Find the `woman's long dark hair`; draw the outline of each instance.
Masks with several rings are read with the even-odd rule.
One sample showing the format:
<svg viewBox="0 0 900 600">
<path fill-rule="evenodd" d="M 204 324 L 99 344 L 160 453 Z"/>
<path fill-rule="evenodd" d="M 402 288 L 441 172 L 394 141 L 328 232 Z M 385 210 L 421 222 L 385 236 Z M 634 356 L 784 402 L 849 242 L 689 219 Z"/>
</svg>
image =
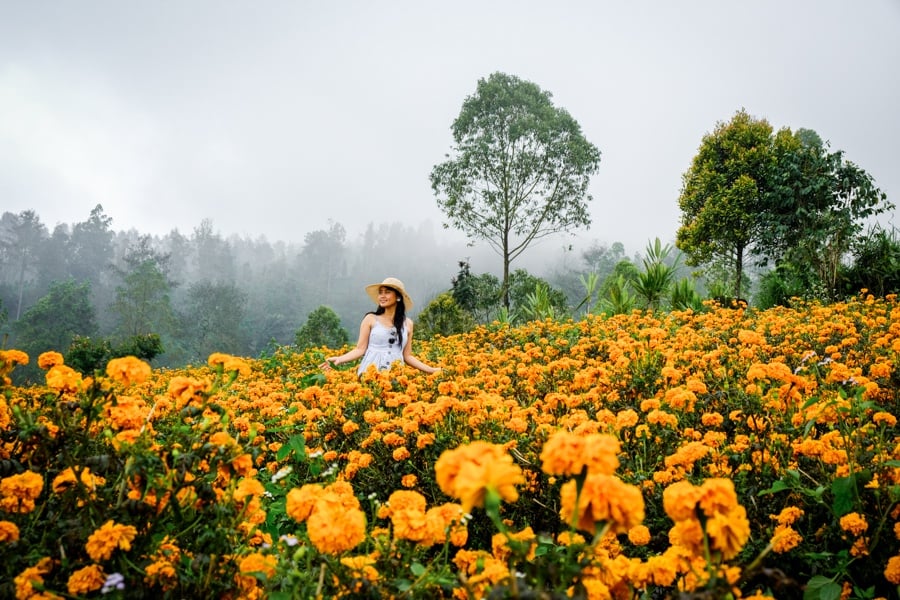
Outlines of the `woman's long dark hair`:
<svg viewBox="0 0 900 600">
<path fill-rule="evenodd" d="M 399 344 L 402 352 L 403 346 L 403 326 L 406 320 L 405 313 L 405 305 L 403 301 L 403 295 L 397 290 L 388 286 L 383 286 L 395 292 L 397 298 L 397 302 L 395 306 L 395 312 L 393 320 L 393 325 L 397 332 Z M 375 311 L 369 311 L 376 316 L 383 314 L 386 310 L 379 305 Z"/>
</svg>

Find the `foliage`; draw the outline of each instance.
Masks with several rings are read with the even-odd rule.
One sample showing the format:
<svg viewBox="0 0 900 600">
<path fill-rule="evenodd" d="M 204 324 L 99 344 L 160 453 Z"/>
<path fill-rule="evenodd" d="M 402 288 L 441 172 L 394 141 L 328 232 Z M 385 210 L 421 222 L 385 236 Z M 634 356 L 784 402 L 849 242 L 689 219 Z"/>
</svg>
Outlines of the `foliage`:
<svg viewBox="0 0 900 600">
<path fill-rule="evenodd" d="M 451 292 L 443 292 L 436 297 L 418 314 L 415 333 L 417 338 L 424 339 L 430 339 L 438 335 L 447 336 L 467 332 L 475 327 L 475 321 L 471 314 L 460 307 L 456 302 Z"/>
<path fill-rule="evenodd" d="M 501 281 L 496 277 L 488 273 L 483 273 L 477 276 L 472 274 L 468 261 L 459 261 L 459 273 L 452 280 L 451 294 L 457 305 L 471 314 L 478 323 L 486 323 L 491 320 L 491 316 L 498 307 L 500 299 Z"/>
<path fill-rule="evenodd" d="M 754 118 L 742 109 L 727 123 L 718 123 L 713 133 L 705 135 L 688 171 L 683 176 L 683 185 L 678 201 L 683 223 L 677 232 L 676 246 L 687 254 L 688 265 L 699 265 L 717 260 L 730 262 L 732 277 L 732 298 L 742 297 L 743 269 L 749 253 L 762 234 L 762 223 L 766 208 L 766 195 L 770 192 L 772 166 L 776 160 L 771 127 L 767 121 Z"/>
<path fill-rule="evenodd" d="M 679 206 L 682 212 L 682 224 L 677 233 L 677 245 L 688 254 L 689 265 L 727 261 L 732 275 L 731 298 L 744 296 L 743 271 L 749 256 L 754 256 L 758 265 L 789 263 L 790 271 L 811 282 L 811 288 L 820 289 L 824 299 L 834 299 L 838 288 L 841 266 L 866 220 L 891 210 L 893 206 L 868 173 L 845 158 L 842 151 L 831 152 L 815 131 L 800 129 L 795 133 L 786 127 L 774 133 L 767 120 L 754 118 L 742 109 L 727 123 L 719 123 L 713 133 L 705 136 L 689 170 L 684 174 Z"/>
<path fill-rule="evenodd" d="M 341 326 L 339 316 L 329 306 L 320 306 L 309 314 L 306 324 L 296 332 L 295 343 L 298 348 L 303 349 L 322 346 L 333 349 L 338 349 L 347 344 L 350 340 L 348 332 Z"/>
<path fill-rule="evenodd" d="M 118 317 L 117 333 L 124 337 L 153 333 L 162 334 L 169 333 L 174 329 L 175 315 L 171 305 L 171 285 L 162 266 L 156 258 L 146 258 L 130 266 L 130 270 L 121 273 L 122 283 L 116 287 L 116 298 L 110 307 L 111 312 Z"/>
<path fill-rule="evenodd" d="M 75 336 L 64 355 L 65 363 L 83 375 L 91 375 L 95 373 L 104 371 L 110 359 L 132 356 L 149 362 L 162 353 L 164 349 L 160 336 L 153 334 L 128 337 L 115 345 L 110 339 L 99 337 Z"/>
<path fill-rule="evenodd" d="M 509 281 L 509 296 L 514 322 L 561 317 L 567 315 L 567 298 L 563 292 L 553 287 L 546 281 L 529 273 L 523 269 L 517 269 L 510 274 Z"/>
<path fill-rule="evenodd" d="M 779 137 L 788 139 L 778 145 L 778 159 L 774 177 L 775 189 L 767 201 L 764 234 L 754 252 L 777 263 L 790 262 L 796 270 L 806 270 L 824 290 L 827 298 L 836 298 L 842 262 L 867 220 L 894 208 L 869 174 L 852 162 L 846 160 L 842 151 L 830 152 L 828 147 L 814 131 L 801 129 L 792 136 L 787 132 L 780 132 Z"/>
<path fill-rule="evenodd" d="M 229 282 L 203 280 L 189 285 L 183 313 L 180 317 L 181 324 L 178 337 L 189 350 L 194 360 L 201 360 L 205 356 L 217 351 L 231 353 L 237 353 L 244 345 L 241 325 L 244 319 L 247 300 L 246 294 L 233 283 Z"/>
<path fill-rule="evenodd" d="M 644 307 L 653 310 L 657 310 L 663 307 L 663 302 L 668 296 L 677 272 L 680 255 L 676 258 L 673 264 L 666 264 L 673 249 L 669 244 L 663 245 L 658 237 L 652 243 L 648 243 L 643 261 L 643 270 L 639 271 L 632 284 L 636 293 L 643 301 Z"/>
<path fill-rule="evenodd" d="M 153 371 L 138 359 L 122 358 L 90 380 L 71 373 L 54 352 L 36 357 L 47 384 L 13 388 L 8 376 L 30 359 L 14 349 L 0 352 L 0 598 L 37 593 L 99 597 L 225 597 L 588 598 L 692 598 L 893 598 L 900 582 L 898 385 L 897 299 L 860 296 L 837 304 L 802 302 L 766 311 L 712 307 L 705 311 L 643 312 L 562 322 L 536 320 L 517 327 L 497 323 L 422 344 L 416 351 L 444 368 L 436 377 L 403 366 L 358 378 L 353 370 L 318 371 L 323 351 L 277 348 L 257 361 L 214 353 L 204 368 Z"/>
<path fill-rule="evenodd" d="M 472 238 L 486 241 L 502 258 L 503 306 L 511 307 L 508 293 L 510 264 L 536 240 L 555 233 L 591 224 L 586 204 L 592 199 L 587 191 L 590 176 L 597 171 L 601 153 L 583 135 L 580 127 L 567 111 L 553 105 L 550 93 L 542 90 L 535 84 L 503 73 L 495 73 L 478 81 L 475 94 L 467 97 L 451 128 L 454 142 L 453 156 L 432 168 L 431 183 L 439 205 L 453 227 L 460 229 Z"/>
<path fill-rule="evenodd" d="M 866 235 L 858 237 L 852 244 L 852 264 L 841 269 L 840 278 L 843 296 L 851 296 L 864 289 L 878 296 L 882 296 L 900 292 L 900 240 L 894 227 L 889 232 L 877 226 Z"/>
<path fill-rule="evenodd" d="M 79 335 L 90 336 L 96 333 L 97 327 L 94 310 L 90 300 L 90 284 L 68 281 L 52 284 L 47 295 L 42 298 L 23 315 L 14 325 L 16 346 L 33 355 L 57 348 L 67 349 L 73 339 Z M 32 369 L 24 369 L 22 374 L 32 377 L 37 373 L 32 365 Z"/>
</svg>

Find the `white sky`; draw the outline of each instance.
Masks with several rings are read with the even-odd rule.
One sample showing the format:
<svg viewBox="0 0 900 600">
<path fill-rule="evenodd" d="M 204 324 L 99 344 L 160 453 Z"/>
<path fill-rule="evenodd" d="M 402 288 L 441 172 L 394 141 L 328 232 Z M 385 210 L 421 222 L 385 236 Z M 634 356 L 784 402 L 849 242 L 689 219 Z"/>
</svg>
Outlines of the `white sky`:
<svg viewBox="0 0 900 600">
<path fill-rule="evenodd" d="M 871 174 L 895 204 L 900 197 L 900 0 L 621 1 L 269 1 L 202 0 L 139 2 L 84 0 L 76 2 L 3 2 L 0 6 L 0 212 L 34 209 L 46 225 L 84 221 L 97 203 L 102 204 L 115 229 L 164 234 L 175 228 L 188 235 L 207 217 L 221 234 L 300 242 L 307 231 L 328 228 L 329 219 L 343 224 L 352 240 L 370 223 L 432 224 L 439 236 L 442 219 L 428 180 L 432 168 L 451 149 L 450 125 L 479 79 L 499 70 L 535 82 L 571 113 L 603 156 L 591 185 L 593 226 L 581 236 L 638 250 L 655 237 L 672 242 L 679 223 L 677 200 L 682 178 L 704 135 L 742 108 L 776 127 L 810 128 Z"/>
</svg>

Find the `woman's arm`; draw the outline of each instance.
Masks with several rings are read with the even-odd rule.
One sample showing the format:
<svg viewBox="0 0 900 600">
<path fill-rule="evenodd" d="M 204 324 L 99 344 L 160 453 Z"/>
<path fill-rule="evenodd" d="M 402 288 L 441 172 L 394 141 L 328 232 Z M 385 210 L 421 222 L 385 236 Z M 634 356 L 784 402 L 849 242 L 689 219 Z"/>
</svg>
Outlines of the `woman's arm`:
<svg viewBox="0 0 900 600">
<path fill-rule="evenodd" d="M 403 359 L 406 364 L 418 369 L 428 374 L 432 374 L 440 372 L 442 369 L 430 366 L 426 364 L 414 356 L 412 354 L 413 322 L 408 318 L 406 323 L 408 334 L 403 351 Z"/>
<path fill-rule="evenodd" d="M 352 361 L 361 357 L 365 354 L 368 344 L 369 337 L 375 318 L 373 314 L 369 313 L 363 319 L 360 326 L 358 340 L 355 348 L 341 355 L 327 357 L 320 367 L 329 369 L 331 365 L 337 365 Z"/>
</svg>

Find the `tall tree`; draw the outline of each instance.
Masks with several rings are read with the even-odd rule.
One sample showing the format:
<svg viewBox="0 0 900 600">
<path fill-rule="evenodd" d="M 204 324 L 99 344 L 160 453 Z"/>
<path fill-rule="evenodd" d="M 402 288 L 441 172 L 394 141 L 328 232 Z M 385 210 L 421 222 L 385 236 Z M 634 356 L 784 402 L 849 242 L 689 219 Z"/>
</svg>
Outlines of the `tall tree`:
<svg viewBox="0 0 900 600">
<path fill-rule="evenodd" d="M 160 253 L 151 247 L 149 236 L 142 236 L 135 245 L 130 248 L 123 260 L 127 267 L 116 270 L 121 279 L 121 283 L 116 289 L 116 297 L 110 306 L 111 310 L 118 318 L 118 334 L 125 337 L 139 336 L 154 333 L 162 335 L 171 331 L 174 324 L 174 315 L 171 305 L 171 292 L 173 285 L 167 276 L 166 267 L 168 256 Z"/>
<path fill-rule="evenodd" d="M 328 230 L 317 230 L 307 233 L 304 238 L 304 244 L 298 259 L 298 269 L 307 292 L 305 299 L 307 306 L 332 306 L 335 299 L 336 286 L 345 275 L 346 267 L 345 249 L 346 229 L 339 223 L 329 221 Z"/>
<path fill-rule="evenodd" d="M 115 235 L 111 228 L 112 219 L 105 214 L 102 205 L 98 204 L 92 210 L 88 219 L 73 226 L 71 235 L 69 239 L 69 261 L 71 274 L 77 281 L 89 281 L 95 295 L 107 284 L 106 275 L 112 263 L 114 255 L 113 240 Z"/>
<path fill-rule="evenodd" d="M 15 299 L 14 320 L 18 320 L 24 309 L 26 287 L 33 285 L 38 276 L 37 268 L 39 260 L 40 249 L 48 237 L 47 229 L 33 210 L 27 210 L 17 214 L 5 213 L 0 221 L 0 262 L 7 274 L 7 278 L 14 283 Z"/>
<path fill-rule="evenodd" d="M 452 226 L 462 230 L 471 238 L 485 240 L 503 259 L 503 304 L 510 307 L 509 288 L 510 264 L 534 241 L 545 236 L 591 224 L 586 204 L 593 198 L 586 192 L 590 177 L 597 171 L 601 152 L 584 137 L 579 125 L 566 110 L 553 105 L 550 93 L 542 90 L 535 84 L 504 73 L 495 73 L 478 82 L 475 94 L 467 97 L 451 129 L 454 141 L 452 156 L 432 169 L 431 183 L 439 205 Z"/>
<path fill-rule="evenodd" d="M 190 285 L 188 289 L 186 308 L 181 329 L 182 345 L 187 348 L 195 359 L 205 359 L 214 352 L 224 352 L 232 354 L 245 354 L 245 345 L 242 331 L 247 301 L 247 296 L 233 283 L 220 282 L 216 283 L 205 280 Z"/>
<path fill-rule="evenodd" d="M 742 109 L 727 123 L 719 123 L 713 133 L 705 135 L 688 171 L 683 175 L 683 186 L 678 202 L 682 212 L 681 225 L 677 232 L 676 246 L 685 252 L 687 265 L 697 265 L 721 261 L 732 265 L 733 297 L 740 298 L 744 266 L 753 245 L 759 239 L 766 207 L 765 194 L 769 192 L 772 173 L 776 160 L 772 142 L 772 128 L 766 120 L 754 118 Z"/>
<path fill-rule="evenodd" d="M 52 283 L 49 292 L 25 312 L 21 319 L 13 325 L 16 334 L 15 345 L 35 358 L 41 353 L 50 350 L 65 352 L 75 336 L 91 336 L 97 333 L 97 327 L 94 308 L 91 302 L 90 283 L 71 281 Z"/>
<path fill-rule="evenodd" d="M 805 273 L 807 281 L 813 286 L 820 287 L 832 298 L 836 297 L 842 265 L 862 231 L 867 220 L 894 208 L 882 191 L 877 188 L 871 175 L 845 158 L 843 151 L 830 152 L 829 145 L 814 131 L 800 128 L 793 136 L 776 145 L 779 152 L 775 181 L 775 189 L 767 208 L 766 231 L 757 248 L 758 255 L 777 264 L 789 263 L 795 272 Z M 783 131 L 778 136 L 788 136 Z"/>
</svg>

